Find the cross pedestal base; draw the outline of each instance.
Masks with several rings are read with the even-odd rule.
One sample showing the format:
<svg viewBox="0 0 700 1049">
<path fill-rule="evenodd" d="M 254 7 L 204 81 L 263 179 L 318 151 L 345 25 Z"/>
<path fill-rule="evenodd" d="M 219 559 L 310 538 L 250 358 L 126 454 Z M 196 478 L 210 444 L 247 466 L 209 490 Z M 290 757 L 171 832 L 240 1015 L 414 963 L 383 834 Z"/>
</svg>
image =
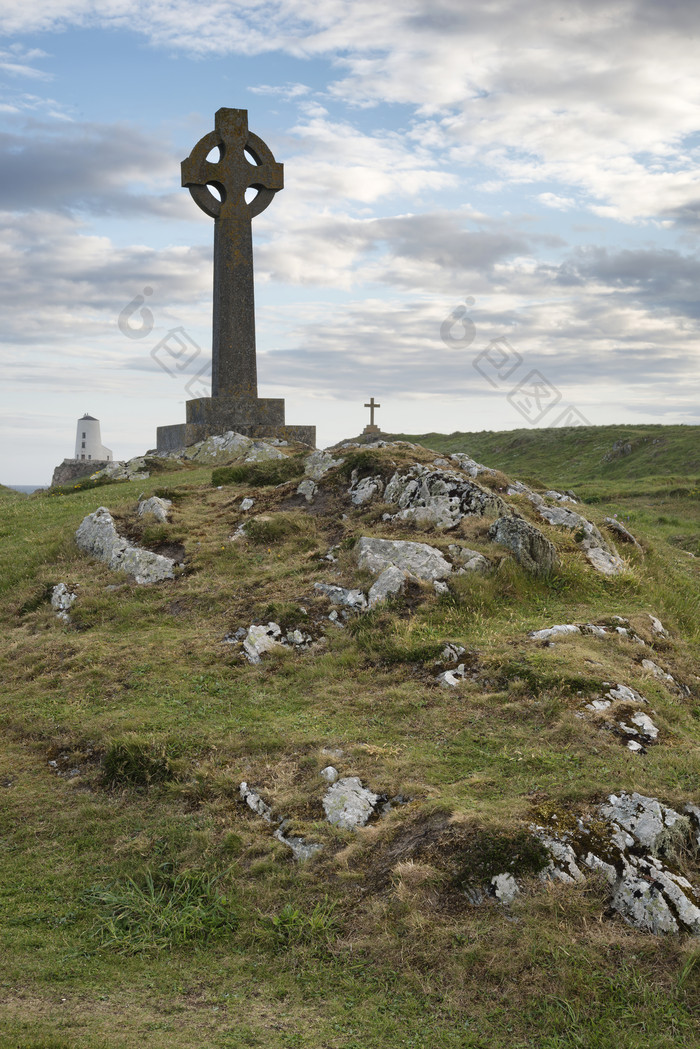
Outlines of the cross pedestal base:
<svg viewBox="0 0 700 1049">
<path fill-rule="evenodd" d="M 373 435 L 371 434 L 379 435 L 381 432 L 380 428 L 374 424 L 368 424 L 363 431 L 363 435 Z"/>
<path fill-rule="evenodd" d="M 211 397 L 194 399 L 186 402 L 186 424 L 157 427 L 157 452 L 164 453 L 175 452 L 210 437 L 232 431 L 254 438 L 275 438 L 303 443 L 316 448 L 316 426 L 291 426 L 285 424 L 285 408 L 284 399 Z"/>
</svg>

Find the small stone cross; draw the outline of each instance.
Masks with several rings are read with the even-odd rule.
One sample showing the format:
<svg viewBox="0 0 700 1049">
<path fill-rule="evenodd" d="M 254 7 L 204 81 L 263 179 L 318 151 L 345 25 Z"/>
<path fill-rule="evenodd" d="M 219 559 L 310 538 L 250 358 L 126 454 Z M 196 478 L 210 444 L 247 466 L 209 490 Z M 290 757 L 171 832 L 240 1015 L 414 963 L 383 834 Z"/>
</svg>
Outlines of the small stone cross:
<svg viewBox="0 0 700 1049">
<path fill-rule="evenodd" d="M 364 404 L 364 407 L 370 408 L 370 426 L 375 426 L 374 416 L 374 412 L 376 408 L 380 408 L 381 404 L 375 403 L 373 395 L 368 403 Z"/>
<path fill-rule="evenodd" d="M 215 130 L 202 138 L 182 164 L 182 185 L 188 188 L 196 204 L 215 221 L 212 362 L 212 396 L 248 401 L 257 398 L 257 386 L 252 237 L 251 220 L 270 204 L 276 192 L 283 188 L 283 165 L 277 162 L 267 145 L 256 135 L 248 131 L 247 110 L 220 108 L 215 115 Z M 256 196 L 246 202 L 245 194 L 250 187 L 257 190 Z M 209 153 L 218 148 L 219 159 L 209 160 Z"/>
</svg>

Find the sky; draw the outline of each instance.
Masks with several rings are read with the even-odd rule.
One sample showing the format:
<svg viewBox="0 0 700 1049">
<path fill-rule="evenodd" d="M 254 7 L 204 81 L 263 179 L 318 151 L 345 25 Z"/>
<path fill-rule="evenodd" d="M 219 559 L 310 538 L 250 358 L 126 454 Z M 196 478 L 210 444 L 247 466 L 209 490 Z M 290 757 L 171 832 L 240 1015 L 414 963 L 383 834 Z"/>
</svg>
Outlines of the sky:
<svg viewBox="0 0 700 1049">
<path fill-rule="evenodd" d="M 286 399 L 287 423 L 317 426 L 319 447 L 358 433 L 367 422 L 370 396 L 381 405 L 375 420 L 388 432 L 468 431 L 608 423 L 700 423 L 700 255 L 700 78 L 697 72 L 700 6 L 688 0 L 586 0 L 585 4 L 527 0 L 215 0 L 206 4 L 185 0 L 0 0 L 0 225 L 3 397 L 0 483 L 47 484 L 54 466 L 73 455 L 77 419 L 86 412 L 101 420 L 103 442 L 122 460 L 154 448 L 156 426 L 184 422 L 186 399 L 206 395 L 210 352 L 213 224 L 180 185 L 180 163 L 213 125 L 219 107 L 248 109 L 250 126 L 285 167 L 285 187 L 253 222 L 259 394 Z"/>
</svg>

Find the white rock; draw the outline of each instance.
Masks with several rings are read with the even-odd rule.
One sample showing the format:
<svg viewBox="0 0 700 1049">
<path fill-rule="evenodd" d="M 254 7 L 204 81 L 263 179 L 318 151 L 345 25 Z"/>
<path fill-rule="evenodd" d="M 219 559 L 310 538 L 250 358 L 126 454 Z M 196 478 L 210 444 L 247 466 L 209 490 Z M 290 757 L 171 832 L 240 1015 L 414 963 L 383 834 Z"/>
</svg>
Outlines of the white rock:
<svg viewBox="0 0 700 1049">
<path fill-rule="evenodd" d="M 353 482 L 348 492 L 354 505 L 363 505 L 369 502 L 377 495 L 381 495 L 384 489 L 384 484 L 380 475 L 361 478 L 359 481 Z"/>
<path fill-rule="evenodd" d="M 242 644 L 247 658 L 252 665 L 260 663 L 262 654 L 282 648 L 282 644 L 278 639 L 282 633 L 279 625 L 270 621 L 267 625 L 251 625 L 248 630 L 246 638 Z"/>
<path fill-rule="evenodd" d="M 339 778 L 339 774 L 336 768 L 333 765 L 329 765 L 320 771 L 320 775 L 331 785 L 335 783 Z"/>
<path fill-rule="evenodd" d="M 601 814 L 607 819 L 612 821 L 631 835 L 637 843 L 653 852 L 657 852 L 663 845 L 673 827 L 685 818 L 679 813 L 663 805 L 658 800 L 635 793 L 629 794 L 623 793 L 619 795 L 611 794 L 606 802 L 600 808 Z"/>
<path fill-rule="evenodd" d="M 614 701 L 620 701 L 647 704 L 647 700 L 639 693 L 635 690 L 623 684 L 618 683 L 606 693 L 607 697 Z"/>
<path fill-rule="evenodd" d="M 271 822 L 271 807 L 264 802 L 258 793 L 249 788 L 247 782 L 242 781 L 239 786 L 239 792 L 242 799 L 249 807 L 252 811 L 259 815 L 268 822 Z"/>
<path fill-rule="evenodd" d="M 629 740 L 627 743 L 627 747 L 630 751 L 635 752 L 639 752 L 644 749 L 642 745 L 636 740 Z"/>
<path fill-rule="evenodd" d="M 318 481 L 332 468 L 340 465 L 344 462 L 344 458 L 335 458 L 328 452 L 324 450 L 317 450 L 310 454 L 304 461 L 305 474 L 313 480 Z"/>
<path fill-rule="evenodd" d="M 65 583 L 60 583 L 53 587 L 51 597 L 51 605 L 55 612 L 57 617 L 65 622 L 70 622 L 70 618 L 69 611 L 78 596 L 68 588 Z"/>
<path fill-rule="evenodd" d="M 561 624 L 535 631 L 531 632 L 527 635 L 534 640 L 545 640 L 554 636 L 575 634 L 580 633 L 580 629 L 577 625 L 571 624 Z"/>
<path fill-rule="evenodd" d="M 506 905 L 510 905 L 519 893 L 519 889 L 516 881 L 512 874 L 508 873 L 502 873 L 491 878 L 492 892 L 500 902 Z"/>
<path fill-rule="evenodd" d="M 424 543 L 361 537 L 355 547 L 355 555 L 359 568 L 368 570 L 376 575 L 393 566 L 429 582 L 447 577 L 452 571 L 452 567 L 439 550 Z"/>
<path fill-rule="evenodd" d="M 246 497 L 241 501 L 240 508 L 241 511 L 248 511 L 253 507 L 255 502 L 254 498 L 250 497 Z"/>
<path fill-rule="evenodd" d="M 408 573 L 393 565 L 389 565 L 379 576 L 369 590 L 367 602 L 370 609 L 381 603 L 385 602 L 389 597 L 397 595 L 404 590 L 408 577 Z"/>
<path fill-rule="evenodd" d="M 601 712 L 609 709 L 612 704 L 612 700 L 593 700 L 593 701 L 585 705 L 587 709 L 597 712 Z"/>
<path fill-rule="evenodd" d="M 630 719 L 634 725 L 638 728 L 643 736 L 652 741 L 657 739 L 659 731 L 649 716 L 640 711 L 632 715 Z"/>
<path fill-rule="evenodd" d="M 174 568 L 175 562 L 171 559 L 137 547 L 118 534 L 111 515 L 106 507 L 100 507 L 93 513 L 84 518 L 75 535 L 77 545 L 84 552 L 93 556 L 107 564 L 110 569 L 133 575 L 137 584 L 146 584 L 174 578 Z"/>
<path fill-rule="evenodd" d="M 511 515 L 499 517 L 490 527 L 488 533 L 489 539 L 505 546 L 511 551 L 518 562 L 523 568 L 535 575 L 545 575 L 553 571 L 558 562 L 556 548 L 538 529 L 521 518 Z"/>
<path fill-rule="evenodd" d="M 450 593 L 449 586 L 444 581 L 436 580 L 433 582 L 433 586 L 435 593 L 439 596 L 443 596 Z"/>
<path fill-rule="evenodd" d="M 295 493 L 304 497 L 307 503 L 311 503 L 316 495 L 317 489 L 317 483 L 311 478 L 307 477 L 300 482 Z"/>
<path fill-rule="evenodd" d="M 626 571 L 624 563 L 620 557 L 615 553 L 596 547 L 591 547 L 585 550 L 585 556 L 594 567 L 603 574 L 611 576 L 618 575 Z"/>
<path fill-rule="evenodd" d="M 585 877 L 578 865 L 576 855 L 573 849 L 569 844 L 560 841 L 543 833 L 539 833 L 540 839 L 551 856 L 549 866 L 543 872 L 542 877 L 548 877 L 568 883 L 576 883 L 584 881 Z"/>
<path fill-rule="evenodd" d="M 487 512 L 506 513 L 508 508 L 502 499 L 477 483 L 456 472 L 430 468 L 416 464 L 410 468 L 397 471 L 388 483 L 384 492 L 384 500 L 399 507 L 394 519 L 414 521 L 417 525 L 434 527 L 440 530 L 453 528 L 467 515 L 482 515 Z"/>
<path fill-rule="evenodd" d="M 281 451 L 275 446 L 267 442 L 258 440 L 253 440 L 244 459 L 245 463 L 259 462 L 282 459 L 286 458 L 285 453 Z"/>
<path fill-rule="evenodd" d="M 336 781 L 329 789 L 323 799 L 323 806 L 328 822 L 342 829 L 350 829 L 365 825 L 374 812 L 379 796 L 364 788 L 359 777 L 345 777 Z"/>
<path fill-rule="evenodd" d="M 666 672 L 653 661 L 649 659 L 643 659 L 641 664 L 643 669 L 651 673 L 657 678 L 668 681 L 669 683 L 676 684 L 675 680 L 672 675 Z"/>
<path fill-rule="evenodd" d="M 456 687 L 464 681 L 466 677 L 466 673 L 464 664 L 460 664 L 456 669 L 443 672 L 437 676 L 436 680 L 441 687 L 450 688 Z"/>
<path fill-rule="evenodd" d="M 483 572 L 488 571 L 491 566 L 489 560 L 482 554 L 477 551 L 470 549 L 459 544 L 450 544 L 448 547 L 448 552 L 455 566 L 458 566 L 459 574 L 471 572 Z"/>
<path fill-rule="evenodd" d="M 285 829 L 288 823 L 285 819 L 273 833 L 273 837 L 290 849 L 298 862 L 305 862 L 322 850 L 323 846 L 319 844 L 306 842 L 303 838 L 296 836 L 289 836 L 285 834 Z"/>
<path fill-rule="evenodd" d="M 664 637 L 668 636 L 668 633 L 658 618 L 648 613 L 648 617 L 651 623 L 652 632 L 657 635 L 664 636 Z"/>
<path fill-rule="evenodd" d="M 316 582 L 314 585 L 314 589 L 327 596 L 331 603 L 352 608 L 363 609 L 367 607 L 367 599 L 364 593 L 358 589 L 348 589 L 336 585 Z"/>
<path fill-rule="evenodd" d="M 561 493 L 555 490 L 547 490 L 544 494 L 546 498 L 549 498 L 561 503 L 569 502 L 576 503 L 576 499 L 567 494 Z"/>
<path fill-rule="evenodd" d="M 631 924 L 638 928 L 646 930 L 656 935 L 678 931 L 678 925 L 660 887 L 655 883 L 631 873 L 622 879 L 612 898 L 612 907 L 616 910 Z"/>
<path fill-rule="evenodd" d="M 164 522 L 167 520 L 169 511 L 172 505 L 172 501 L 164 498 L 153 496 L 145 500 L 140 501 L 138 505 L 138 515 L 141 516 L 148 514 L 152 514 L 158 521 Z"/>
</svg>

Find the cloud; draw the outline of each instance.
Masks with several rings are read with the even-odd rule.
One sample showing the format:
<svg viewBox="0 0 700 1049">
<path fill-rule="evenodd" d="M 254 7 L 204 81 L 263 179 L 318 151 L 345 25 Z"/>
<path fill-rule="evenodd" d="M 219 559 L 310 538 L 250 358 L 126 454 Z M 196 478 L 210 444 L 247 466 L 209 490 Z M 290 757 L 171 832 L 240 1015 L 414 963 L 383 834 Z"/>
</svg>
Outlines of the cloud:
<svg viewBox="0 0 700 1049">
<path fill-rule="evenodd" d="M 32 120 L 23 131 L 0 132 L 0 162 L 3 172 L 0 207 L 6 210 L 50 210 L 99 214 L 140 215 L 148 214 L 170 218 L 189 218 L 185 197 L 179 189 L 179 163 L 167 144 L 124 124 L 105 125 L 90 123 L 49 124 Z"/>
</svg>

